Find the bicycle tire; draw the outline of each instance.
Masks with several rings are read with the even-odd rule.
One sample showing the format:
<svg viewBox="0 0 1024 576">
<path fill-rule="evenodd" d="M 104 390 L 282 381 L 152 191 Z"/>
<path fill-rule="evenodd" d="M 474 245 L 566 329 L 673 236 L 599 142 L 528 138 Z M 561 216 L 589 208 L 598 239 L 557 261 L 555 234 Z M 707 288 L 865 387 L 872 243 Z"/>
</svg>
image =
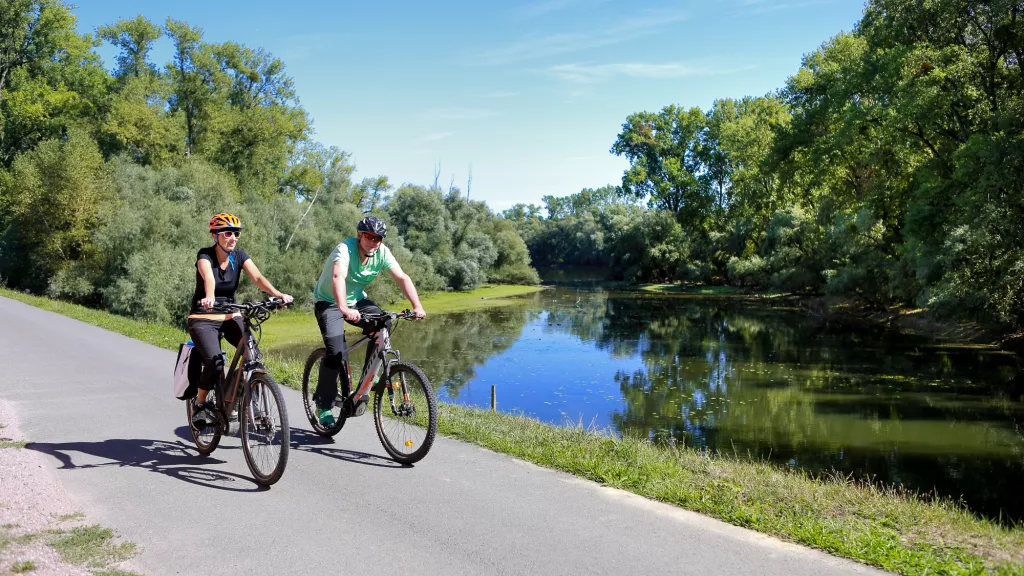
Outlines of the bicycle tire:
<svg viewBox="0 0 1024 576">
<path fill-rule="evenodd" d="M 320 362 L 326 355 L 326 348 L 322 347 L 312 352 L 306 362 L 303 375 L 302 388 L 303 404 L 307 419 L 315 433 L 323 437 L 332 437 L 339 433 L 348 418 L 344 410 L 338 410 L 335 416 L 335 424 L 331 427 L 325 427 L 320 424 L 316 412 L 316 404 L 314 399 L 315 385 L 311 385 L 311 378 L 318 378 L 318 371 L 314 375 L 314 368 L 318 367 Z M 347 378 L 342 377 L 339 384 L 340 398 L 346 398 L 350 392 Z"/>
<path fill-rule="evenodd" d="M 407 362 L 397 361 L 390 364 L 386 374 L 382 374 L 382 378 L 387 378 L 375 394 L 373 409 L 375 427 L 379 438 L 385 450 L 394 460 L 403 464 L 413 464 L 426 456 L 432 446 L 437 430 L 437 405 L 436 396 L 430 382 L 419 367 Z M 385 422 L 383 398 L 389 397 L 388 411 L 391 411 L 390 398 L 394 391 L 396 377 L 400 384 L 409 390 L 411 381 L 417 381 L 421 384 L 422 398 L 415 390 L 410 390 L 410 394 L 416 394 L 413 405 L 414 411 L 418 408 L 417 404 L 426 403 L 427 415 L 421 420 L 417 411 L 411 417 L 393 414 L 388 418 L 389 422 Z M 416 441 L 409 438 L 399 441 L 397 446 L 391 439 L 388 430 L 398 431 L 408 431 L 413 427 L 426 426 L 426 433 Z M 411 451 L 405 450 L 413 446 L 417 447 Z"/>
<path fill-rule="evenodd" d="M 242 447 L 246 462 L 257 483 L 266 486 L 276 483 L 281 477 L 287 463 L 290 444 L 290 429 L 287 416 L 287 411 L 282 394 L 278 385 L 270 375 L 265 373 L 255 373 L 245 387 L 245 396 L 239 411 Z M 254 441 L 261 436 L 268 437 L 269 441 L 261 446 L 270 446 L 275 438 L 279 440 L 280 448 L 275 463 L 271 457 L 267 461 L 274 467 L 268 471 L 261 467 L 253 448 Z M 267 422 L 273 415 L 253 414 L 253 397 L 256 393 L 260 395 L 255 398 L 256 402 L 271 401 L 276 405 L 280 421 L 278 425 L 279 433 L 275 432 L 273 422 Z M 269 402 L 266 407 L 270 409 Z"/>
<path fill-rule="evenodd" d="M 194 405 L 192 399 L 185 401 L 186 407 L 186 411 L 187 423 L 198 452 L 204 456 L 211 454 L 217 448 L 222 437 L 221 425 L 217 424 L 205 427 L 201 430 L 196 429 L 192 424 L 192 418 Z M 208 397 L 208 401 L 215 401 L 216 395 L 216 391 L 210 391 Z"/>
</svg>

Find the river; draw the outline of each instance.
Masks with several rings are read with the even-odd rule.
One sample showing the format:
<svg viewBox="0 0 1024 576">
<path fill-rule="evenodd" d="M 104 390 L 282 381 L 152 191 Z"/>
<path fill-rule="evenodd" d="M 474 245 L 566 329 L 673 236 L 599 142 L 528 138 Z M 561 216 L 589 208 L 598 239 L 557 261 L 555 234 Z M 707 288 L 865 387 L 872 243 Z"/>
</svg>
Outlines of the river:
<svg viewBox="0 0 1024 576">
<path fill-rule="evenodd" d="M 499 411 L 523 413 L 557 425 L 572 423 L 701 448 L 743 458 L 765 459 L 818 474 L 834 471 L 888 485 L 960 499 L 974 512 L 994 518 L 1024 520 L 1024 374 L 1017 356 L 990 348 L 952 345 L 895 333 L 822 324 L 797 311 L 737 299 L 660 296 L 562 287 L 523 297 L 517 305 L 434 317 L 423 323 L 402 323 L 393 339 L 405 358 L 422 366 L 443 401 L 489 408 L 491 385 L 496 386 Z M 308 353 L 309 345 L 290 350 L 297 358 Z"/>
</svg>

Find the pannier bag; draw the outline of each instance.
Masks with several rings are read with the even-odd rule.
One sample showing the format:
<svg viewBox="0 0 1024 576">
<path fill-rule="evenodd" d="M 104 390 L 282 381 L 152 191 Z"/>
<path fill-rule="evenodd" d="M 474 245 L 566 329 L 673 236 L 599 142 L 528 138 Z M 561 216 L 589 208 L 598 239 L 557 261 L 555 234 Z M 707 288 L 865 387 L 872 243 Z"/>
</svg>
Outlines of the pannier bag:
<svg viewBox="0 0 1024 576">
<path fill-rule="evenodd" d="M 180 400 L 189 400 L 197 396 L 198 382 L 202 367 L 201 361 L 198 355 L 194 353 L 194 343 L 190 340 L 184 344 L 180 346 L 173 378 L 173 392 L 175 397 Z"/>
</svg>

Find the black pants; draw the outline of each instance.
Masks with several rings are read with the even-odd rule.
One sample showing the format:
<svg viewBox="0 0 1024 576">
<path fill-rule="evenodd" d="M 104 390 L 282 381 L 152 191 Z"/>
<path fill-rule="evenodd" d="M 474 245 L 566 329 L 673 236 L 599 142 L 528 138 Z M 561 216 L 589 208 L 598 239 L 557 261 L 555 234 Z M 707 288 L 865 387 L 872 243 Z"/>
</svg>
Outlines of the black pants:
<svg viewBox="0 0 1024 576">
<path fill-rule="evenodd" d="M 349 375 L 344 371 L 348 360 L 348 352 L 344 337 L 344 329 L 346 321 L 337 305 L 329 302 L 316 302 L 314 310 L 327 352 L 320 369 L 315 397 L 316 405 L 323 409 L 329 408 L 336 398 L 339 377 L 348 380 Z M 362 299 L 355 304 L 354 308 L 362 314 L 380 314 L 381 310 L 372 300 Z M 366 334 L 380 329 L 380 323 L 361 319 L 358 323 L 347 322 L 363 329 Z M 367 347 L 364 365 L 370 361 L 373 346 L 370 342 Z M 390 331 L 390 319 L 385 324 Z"/>
<path fill-rule="evenodd" d="M 203 363 L 203 371 L 197 388 L 208 391 L 214 389 L 219 376 L 223 372 L 224 358 L 219 339 L 223 337 L 237 348 L 244 336 L 244 326 L 241 317 L 235 317 L 228 320 L 188 319 L 187 324 L 187 330 Z"/>
</svg>

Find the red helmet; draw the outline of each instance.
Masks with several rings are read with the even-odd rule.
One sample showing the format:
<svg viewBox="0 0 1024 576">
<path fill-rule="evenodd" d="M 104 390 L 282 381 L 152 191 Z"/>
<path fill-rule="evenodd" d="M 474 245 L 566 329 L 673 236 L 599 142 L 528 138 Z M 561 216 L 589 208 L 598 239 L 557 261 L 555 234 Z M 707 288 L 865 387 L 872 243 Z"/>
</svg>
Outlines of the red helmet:
<svg viewBox="0 0 1024 576">
<path fill-rule="evenodd" d="M 221 213 L 212 217 L 209 222 L 209 229 L 211 232 L 215 232 L 223 230 L 241 230 L 243 227 L 239 219 L 234 215 L 227 213 Z"/>
</svg>

